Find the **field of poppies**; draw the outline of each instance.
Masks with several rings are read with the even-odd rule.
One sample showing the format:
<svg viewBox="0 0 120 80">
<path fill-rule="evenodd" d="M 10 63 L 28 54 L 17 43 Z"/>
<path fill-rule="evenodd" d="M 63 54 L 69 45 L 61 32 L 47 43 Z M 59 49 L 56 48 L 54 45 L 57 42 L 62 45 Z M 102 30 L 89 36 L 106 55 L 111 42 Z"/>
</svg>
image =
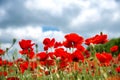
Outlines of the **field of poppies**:
<svg viewBox="0 0 120 80">
<path fill-rule="evenodd" d="M 102 45 L 109 43 L 108 37 L 107 34 L 103 34 L 102 32 L 99 34 L 93 35 L 92 37 L 85 39 L 83 37 L 76 33 L 71 33 L 67 34 L 64 36 L 65 40 L 60 42 L 56 41 L 55 38 L 45 38 L 43 41 L 43 46 L 44 51 L 39 51 L 39 47 L 36 43 L 31 40 L 27 40 L 23 39 L 18 42 L 20 43 L 16 43 L 16 39 L 13 39 L 13 43 L 12 43 L 10 48 L 2 49 L 2 45 L 0 48 L 0 80 L 120 80 L 120 44 L 113 45 L 109 48 Z M 12 55 L 13 59 L 11 60 L 7 59 L 3 59 L 5 55 L 9 54 L 9 50 L 11 50 L 14 45 L 15 44 L 19 44 L 19 45 L 21 49 L 18 51 L 13 51 L 13 54 L 17 54 L 22 55 L 22 57 L 16 59 L 16 57 Z"/>
</svg>

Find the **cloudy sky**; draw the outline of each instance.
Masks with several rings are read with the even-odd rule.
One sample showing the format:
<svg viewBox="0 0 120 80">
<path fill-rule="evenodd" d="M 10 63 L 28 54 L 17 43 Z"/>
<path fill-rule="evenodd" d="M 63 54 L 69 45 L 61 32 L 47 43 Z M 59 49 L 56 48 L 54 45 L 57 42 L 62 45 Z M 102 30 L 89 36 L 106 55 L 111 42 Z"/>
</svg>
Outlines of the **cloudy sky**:
<svg viewBox="0 0 120 80">
<path fill-rule="evenodd" d="M 9 46 L 13 38 L 17 38 L 18 42 L 21 39 L 30 39 L 34 41 L 36 43 L 40 44 L 45 37 L 50 37 L 50 38 L 54 37 L 59 41 L 63 40 L 63 38 L 64 34 L 68 33 L 75 32 L 86 38 L 99 33 L 100 32 L 102 32 L 108 34 L 109 38 L 116 37 L 120 37 L 120 0 L 0 0 L 0 43 L 1 41 L 3 47 L 5 47 Z"/>
</svg>

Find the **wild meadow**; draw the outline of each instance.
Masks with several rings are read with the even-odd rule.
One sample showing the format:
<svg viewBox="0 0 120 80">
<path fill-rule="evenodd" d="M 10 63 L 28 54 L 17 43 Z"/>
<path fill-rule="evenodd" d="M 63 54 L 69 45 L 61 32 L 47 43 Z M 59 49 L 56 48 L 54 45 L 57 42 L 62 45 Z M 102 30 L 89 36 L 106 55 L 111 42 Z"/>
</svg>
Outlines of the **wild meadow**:
<svg viewBox="0 0 120 80">
<path fill-rule="evenodd" d="M 120 80 L 120 39 L 116 40 L 110 40 L 108 39 L 108 35 L 101 32 L 100 34 L 97 34 L 85 39 L 80 35 L 76 33 L 71 33 L 67 34 L 63 37 L 66 39 L 60 42 L 59 42 L 54 38 L 45 38 L 43 41 L 43 50 L 45 51 L 39 51 L 40 46 L 31 40 L 22 39 L 16 43 L 16 39 L 14 39 L 9 48 L 3 49 L 1 44 L 0 51 L 0 80 Z M 14 45 L 15 44 L 19 44 L 19 45 L 21 49 L 17 51 L 13 51 L 12 55 L 13 54 L 18 55 L 18 54 L 22 56 L 19 58 L 14 57 L 16 56 L 12 56 L 12 60 L 7 59 L 3 59 L 5 55 L 10 54 L 9 50 L 13 49 Z"/>
</svg>

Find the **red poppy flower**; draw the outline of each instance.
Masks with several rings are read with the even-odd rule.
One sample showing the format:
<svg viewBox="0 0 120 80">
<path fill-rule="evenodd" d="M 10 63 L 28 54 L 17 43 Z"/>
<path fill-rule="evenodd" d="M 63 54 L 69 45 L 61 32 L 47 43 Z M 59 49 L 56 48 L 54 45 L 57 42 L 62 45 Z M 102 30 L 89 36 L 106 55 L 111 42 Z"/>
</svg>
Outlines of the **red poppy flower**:
<svg viewBox="0 0 120 80">
<path fill-rule="evenodd" d="M 40 61 L 40 65 L 42 66 L 46 66 L 46 62 L 44 61 Z"/>
<path fill-rule="evenodd" d="M 107 42 L 108 40 L 107 39 L 107 35 L 106 34 L 102 34 L 100 35 L 96 35 L 95 40 L 95 44 L 103 44 Z"/>
<path fill-rule="evenodd" d="M 10 65 L 8 60 L 2 60 L 1 56 L 0 58 L 0 66 L 8 65 L 9 66 Z M 11 64 L 12 64 L 12 63 L 11 62 Z"/>
<path fill-rule="evenodd" d="M 59 65 L 58 69 L 63 69 L 69 65 L 67 62 L 63 61 L 61 61 Z"/>
<path fill-rule="evenodd" d="M 44 51 L 47 51 L 49 47 L 48 46 L 44 46 Z"/>
<path fill-rule="evenodd" d="M 120 61 L 120 52 L 118 55 L 118 61 Z"/>
<path fill-rule="evenodd" d="M 48 66 L 54 66 L 55 65 L 55 61 L 52 59 L 47 59 L 49 60 L 45 60 L 45 61 L 46 66 L 50 67 Z"/>
<path fill-rule="evenodd" d="M 55 59 L 55 55 L 54 52 L 49 52 L 47 55 L 47 59 L 51 58 L 49 59 Z"/>
<path fill-rule="evenodd" d="M 35 53 L 34 53 L 32 48 L 32 50 L 28 49 L 30 50 L 23 50 L 19 51 L 20 54 L 25 55 L 30 59 L 34 58 Z"/>
<path fill-rule="evenodd" d="M 62 70 L 66 69 L 67 65 L 68 67 L 69 65 L 72 61 L 71 54 L 66 52 L 62 53 L 64 54 L 60 54 L 62 55 L 60 61 L 60 63 L 58 65 L 58 69 L 62 69 Z"/>
<path fill-rule="evenodd" d="M 9 66 L 13 66 L 13 62 L 10 62 L 10 61 L 6 64 Z"/>
<path fill-rule="evenodd" d="M 20 50 L 19 53 L 23 55 L 28 53 L 30 51 L 26 50 Z"/>
<path fill-rule="evenodd" d="M 8 64 L 8 60 L 3 60 L 2 63 L 2 65 L 7 65 Z"/>
<path fill-rule="evenodd" d="M 84 41 L 83 37 L 78 35 L 79 34 L 73 33 L 72 33 L 65 35 L 66 42 L 65 40 L 63 43 L 63 45 L 68 48 L 72 47 L 76 47 L 78 45 L 82 44 L 83 40 Z"/>
<path fill-rule="evenodd" d="M 37 54 L 36 53 L 36 58 L 41 61 L 42 61 L 46 60 L 47 56 L 46 52 L 41 52 Z"/>
<path fill-rule="evenodd" d="M 79 60 L 84 61 L 84 57 L 81 51 L 77 50 L 71 54 L 72 60 L 76 62 L 81 61 Z"/>
<path fill-rule="evenodd" d="M 86 45 L 90 45 L 90 43 L 97 44 L 103 44 L 107 42 L 108 41 L 107 36 L 106 34 L 99 34 L 101 35 L 96 35 L 93 37 L 86 39 L 85 42 Z"/>
<path fill-rule="evenodd" d="M 120 66 L 116 68 L 116 72 L 120 73 Z"/>
<path fill-rule="evenodd" d="M 5 71 L 1 71 L 0 74 L 0 76 L 7 76 L 7 72 Z"/>
<path fill-rule="evenodd" d="M 45 71 L 45 73 L 44 71 L 45 75 L 49 75 L 50 73 L 50 71 Z"/>
<path fill-rule="evenodd" d="M 109 64 L 112 59 L 112 55 L 109 53 L 104 52 L 102 53 L 96 53 L 96 56 L 100 63 L 102 63 Z"/>
<path fill-rule="evenodd" d="M 96 53 L 96 56 L 98 60 L 102 63 L 105 63 L 107 59 L 108 58 L 104 55 L 99 53 Z"/>
<path fill-rule="evenodd" d="M 33 70 L 37 68 L 37 62 L 30 62 L 30 66 L 31 70 Z"/>
<path fill-rule="evenodd" d="M 23 55 L 26 54 L 30 54 L 28 53 L 33 52 L 33 48 L 28 48 L 30 49 L 24 49 L 18 52 Z"/>
<path fill-rule="evenodd" d="M 114 47 L 113 45 L 110 49 L 111 52 L 115 52 L 118 51 L 118 47 L 119 48 L 116 44 Z"/>
<path fill-rule="evenodd" d="M 66 58 L 66 50 L 65 52 L 63 48 L 59 48 L 55 49 L 55 52 L 54 53 L 56 57 L 60 57 L 60 59 Z"/>
<path fill-rule="evenodd" d="M 30 51 L 27 55 L 27 56 L 29 59 L 33 59 L 35 54 L 33 51 L 31 53 Z"/>
<path fill-rule="evenodd" d="M 50 41 L 50 38 L 45 38 L 43 41 L 44 46 L 44 50 L 48 50 L 48 48 L 53 47 L 55 43 L 55 39 L 53 37 Z"/>
<path fill-rule="evenodd" d="M 0 66 L 2 66 L 2 58 L 0 56 Z"/>
<path fill-rule="evenodd" d="M 86 51 L 85 50 L 85 48 L 81 45 L 77 45 L 77 47 L 76 48 L 82 52 Z"/>
<path fill-rule="evenodd" d="M 70 53 L 69 53 L 62 48 L 56 48 L 54 53 L 56 57 L 60 59 L 60 61 L 65 61 L 67 62 L 65 63 L 70 62 L 72 61 Z"/>
<path fill-rule="evenodd" d="M 61 58 L 64 54 L 65 52 L 63 48 L 56 48 L 54 53 L 56 57 L 60 57 Z"/>
<path fill-rule="evenodd" d="M 90 53 L 88 50 L 85 50 L 84 53 L 85 58 L 89 58 L 91 54 Z"/>
<path fill-rule="evenodd" d="M 33 46 L 35 44 L 30 42 L 33 42 L 30 40 L 24 40 L 23 38 L 20 42 L 19 40 L 19 44 L 22 49 L 26 49 L 27 50 Z"/>
<path fill-rule="evenodd" d="M 24 60 L 22 58 L 18 58 L 15 62 L 20 63 L 18 62 L 23 62 Z"/>
<path fill-rule="evenodd" d="M 17 77 L 9 77 L 5 80 L 21 80 Z"/>
<path fill-rule="evenodd" d="M 62 46 L 64 45 L 60 42 L 55 42 L 54 47 L 55 48 L 57 48 Z"/>
<path fill-rule="evenodd" d="M 6 52 L 4 50 L 0 49 L 0 56 L 4 54 Z"/>
<path fill-rule="evenodd" d="M 26 61 L 25 61 L 21 63 L 20 64 L 20 68 L 19 66 L 21 73 L 25 73 L 23 72 L 28 69 L 28 64 L 30 64 Z"/>
</svg>

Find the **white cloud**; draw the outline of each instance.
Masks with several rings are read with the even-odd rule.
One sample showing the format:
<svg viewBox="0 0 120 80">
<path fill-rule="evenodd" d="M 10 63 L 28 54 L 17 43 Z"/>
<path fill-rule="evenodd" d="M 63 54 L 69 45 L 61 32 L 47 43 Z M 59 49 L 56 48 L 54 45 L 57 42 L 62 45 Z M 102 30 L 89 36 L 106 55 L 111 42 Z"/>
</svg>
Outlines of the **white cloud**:
<svg viewBox="0 0 120 80">
<path fill-rule="evenodd" d="M 63 9 L 68 8 L 69 8 L 73 5 L 75 5 L 81 7 L 85 7 L 85 8 L 89 7 L 90 4 L 89 1 L 85 0 L 87 1 L 81 0 L 27 0 L 25 3 L 26 8 L 28 8 L 30 10 L 44 10 L 54 15 L 62 15 L 63 11 Z"/>
<path fill-rule="evenodd" d="M 112 21 L 118 21 L 120 18 L 120 12 L 114 12 Z"/>
<path fill-rule="evenodd" d="M 3 43 L 2 46 L 4 48 L 9 47 L 11 42 L 13 38 L 17 38 L 18 41 L 22 39 L 29 39 L 34 40 L 32 41 L 41 45 L 44 38 L 46 37 L 53 38 L 53 37 L 58 41 L 62 41 L 64 38 L 65 33 L 64 32 L 68 33 L 73 32 L 79 33 L 82 36 L 86 38 L 90 37 L 102 31 L 103 33 L 108 34 L 108 38 L 119 37 L 120 35 L 120 31 L 119 33 L 120 27 L 120 22 L 119 24 L 120 18 L 120 3 L 116 3 L 118 2 L 115 0 L 18 0 L 14 1 L 14 2 L 10 0 L 11 1 L 6 1 L 0 5 L 0 42 Z M 38 26 L 40 25 L 51 26 L 57 27 L 58 30 L 61 30 L 59 31 L 54 31 L 47 29 L 50 31 L 44 31 L 42 30 L 42 26 Z M 19 45 L 17 41 L 17 45 L 13 47 L 15 48 L 19 48 Z M 31 26 L 33 25 L 37 25 L 37 26 Z"/>
<path fill-rule="evenodd" d="M 59 12 L 57 13 L 62 13 L 62 8 L 61 4 L 56 4 L 58 3 L 52 0 L 27 0 L 25 4 L 26 7 L 31 10 L 38 10 L 43 9 L 41 10 L 46 10 L 51 13 L 54 13 L 52 14 Z"/>
<path fill-rule="evenodd" d="M 12 45 L 10 43 L 6 43 L 2 44 L 1 42 L 1 48 L 4 49 L 8 48 Z"/>
<path fill-rule="evenodd" d="M 5 25 L 5 23 L 3 20 L 3 24 L 1 23 L 3 25 L 7 26 L 12 25 L 21 25 L 25 26 L 27 23 L 27 25 L 32 24 L 42 25 L 55 26 L 59 28 L 59 29 L 63 31 L 63 30 L 67 32 L 70 31 L 76 31 L 80 28 L 84 28 L 84 30 L 88 28 L 88 24 L 90 26 L 96 27 L 95 23 L 96 24 L 100 24 L 113 23 L 114 25 L 114 21 L 118 21 L 119 19 L 119 12 L 120 14 L 119 4 L 114 0 L 26 0 L 21 3 L 20 3 L 18 8 L 19 8 L 22 10 L 20 14 L 19 10 L 17 14 L 17 8 L 16 9 L 15 7 L 15 11 L 14 10 L 14 8 L 10 7 L 13 9 L 9 10 L 10 12 L 16 12 L 16 13 L 12 13 L 10 14 L 12 15 L 8 16 L 9 20 L 5 20 L 8 24 Z M 19 18 L 20 18 L 20 20 L 16 19 Z M 19 1 L 17 2 L 16 0 L 17 4 Z M 11 19 L 12 16 L 12 21 Z M 107 26 L 109 25 L 104 25 Z M 22 5 L 22 9 L 21 7 Z M 14 16 L 15 14 L 15 18 Z M 27 20 L 28 19 L 30 20 Z M 15 22 L 17 23 L 14 23 Z M 28 37 L 28 34 L 27 35 Z"/>
<path fill-rule="evenodd" d="M 120 37 L 120 32 L 111 32 L 104 30 L 103 32 L 108 35 L 109 40 L 110 39 L 112 38 L 116 38 Z"/>
<path fill-rule="evenodd" d="M 73 19 L 71 23 L 71 26 L 76 26 L 80 25 L 85 24 L 88 22 L 93 22 L 93 23 L 100 20 L 101 17 L 100 14 L 97 9 L 87 9 L 85 10 L 84 10 L 80 13 L 82 14 L 78 14 L 80 15 L 76 17 L 78 18 Z"/>
<path fill-rule="evenodd" d="M 90 33 L 100 33 L 97 31 L 104 31 L 104 29 L 109 32 L 115 32 L 117 33 L 119 29 L 120 11 L 119 3 L 118 3 L 114 0 L 25 0 L 24 2 L 20 1 L 21 2 L 18 7 L 14 8 L 13 7 L 14 5 L 8 9 L 8 12 L 10 12 L 11 14 L 8 13 L 8 20 L 6 18 L 5 22 L 3 19 L 3 23 L 0 23 L 1 24 L 6 26 L 9 27 L 9 25 L 16 25 L 21 25 L 24 27 L 22 28 L 14 28 L 16 29 L 10 28 L 4 31 L 6 32 L 3 32 L 9 36 L 7 37 L 11 36 L 19 38 L 29 38 L 37 40 L 37 41 L 42 41 L 42 39 L 46 36 L 51 37 L 53 34 L 58 39 L 62 39 L 62 37 L 57 37 L 57 36 L 61 36 L 65 33 L 58 31 L 49 31 L 43 32 L 42 28 L 39 25 L 56 26 L 59 30 L 70 33 L 71 32 L 75 32 L 84 34 L 88 36 L 86 33 L 92 34 Z M 38 25 L 39 26 L 27 26 L 25 25 L 29 25 L 32 24 Z M 20 9 L 21 11 L 16 11 Z M 117 28 L 112 28 L 112 27 L 116 27 Z M 19 3 L 19 0 L 18 2 L 15 3 Z M 3 10 L 2 15 L 4 12 Z M 2 34 L 1 31 L 0 34 Z"/>
<path fill-rule="evenodd" d="M 5 35 L 10 37 L 13 38 L 17 38 L 18 40 L 25 39 L 30 39 L 36 42 L 40 42 L 41 43 L 42 42 L 44 38 L 48 37 L 49 38 L 54 38 L 58 41 L 59 41 L 63 40 L 64 36 L 64 33 L 61 31 L 51 31 L 53 30 L 49 31 L 45 31 L 45 33 L 42 29 L 42 27 L 38 26 L 25 26 L 27 27 L 23 27 L 19 28 L 21 27 L 17 28 L 9 28 L 1 30 L 0 28 L 0 32 L 1 32 L 0 36 L 4 36 Z M 7 37 L 4 38 L 7 39 Z M 3 33 L 4 35 L 2 35 Z"/>
<path fill-rule="evenodd" d="M 31 38 L 35 39 L 39 38 L 42 32 L 42 28 L 39 26 L 25 26 L 27 27 L 17 28 L 15 29 L 9 28 L 6 30 L 8 33 L 12 33 L 15 38 L 17 35 L 17 38 Z"/>
<path fill-rule="evenodd" d="M 80 14 L 72 20 L 70 24 L 72 28 L 74 25 L 74 27 L 78 27 L 82 25 L 86 25 L 87 22 L 90 22 L 94 24 L 95 22 L 99 22 L 104 19 L 103 15 L 106 14 L 111 14 L 112 15 L 113 13 L 113 20 L 118 20 L 119 13 L 116 13 L 116 11 L 119 11 L 117 3 L 113 0 L 86 0 L 87 4 L 83 3 L 84 5 L 88 5 L 86 6 L 82 6 L 82 9 Z M 112 16 L 109 15 L 105 15 L 110 17 Z M 106 11 L 107 9 L 108 11 L 109 12 Z M 82 5 L 81 3 L 80 5 Z M 104 12 L 106 13 L 103 13 Z"/>
<path fill-rule="evenodd" d="M 1 34 L 0 35 L 2 37 L 5 37 L 3 38 L 2 39 L 3 43 L 2 41 L 1 44 L 2 44 L 1 47 L 3 49 L 9 48 L 10 47 L 12 43 L 12 39 L 15 38 L 17 39 L 17 41 L 15 45 L 14 45 L 12 49 L 10 49 L 10 51 L 14 51 L 15 49 L 20 50 L 19 43 L 20 40 L 23 39 L 28 39 L 33 40 L 31 41 L 39 45 L 39 51 L 43 51 L 43 46 L 42 41 L 43 43 L 44 38 L 55 38 L 57 42 L 58 41 L 62 41 L 64 40 L 64 36 L 65 34 L 61 31 L 54 31 L 50 30 L 48 31 L 44 31 L 43 32 L 42 27 L 38 26 L 25 26 L 27 27 L 11 28 L 4 29 L 2 30 L 0 29 Z M 5 41 L 7 40 L 7 42 L 4 42 Z M 7 37 L 8 36 L 10 37 Z M 1 39 L 0 40 L 1 42 Z"/>
<path fill-rule="evenodd" d="M 42 36 L 43 40 L 45 37 L 54 38 L 57 40 L 55 41 L 63 41 L 64 37 L 65 34 L 61 31 L 47 31 L 43 33 L 43 38 Z"/>
<path fill-rule="evenodd" d="M 116 9 L 118 7 L 116 2 L 114 1 L 116 0 L 99 0 L 98 3 L 99 3 L 99 7 L 105 9 L 111 10 L 112 9 Z"/>
</svg>

